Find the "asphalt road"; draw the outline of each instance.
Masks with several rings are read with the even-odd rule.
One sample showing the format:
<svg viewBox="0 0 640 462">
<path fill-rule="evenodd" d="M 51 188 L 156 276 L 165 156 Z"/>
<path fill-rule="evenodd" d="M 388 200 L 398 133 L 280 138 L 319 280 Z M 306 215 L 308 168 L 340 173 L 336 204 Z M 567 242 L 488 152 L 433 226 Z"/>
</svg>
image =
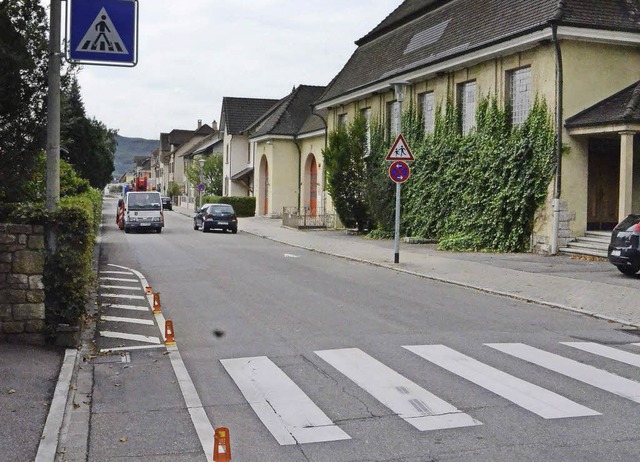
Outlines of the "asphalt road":
<svg viewBox="0 0 640 462">
<path fill-rule="evenodd" d="M 123 234 L 106 221 L 99 270 L 108 271 L 117 265 L 139 271 L 161 296 L 163 316 L 174 324 L 178 350 L 212 427 L 229 427 L 234 461 L 618 461 L 635 460 L 640 452 L 640 367 L 582 350 L 593 342 L 629 353 L 627 361 L 638 361 L 638 338 L 624 333 L 604 321 L 422 279 L 413 276 L 295 248 L 245 234 L 194 231 L 190 218 L 166 211 L 163 234 Z M 110 460 L 126 454 L 129 438 L 146 444 L 139 460 L 205 460 L 198 439 L 166 355 L 159 349 L 130 350 L 127 366 L 103 357 L 97 373 L 89 460 Z M 100 330 L 124 330 L 150 336 L 155 326 L 102 321 Z M 133 342 L 101 337 L 97 346 L 124 346 Z M 107 449 L 119 435 L 120 445 L 114 454 Z"/>
</svg>

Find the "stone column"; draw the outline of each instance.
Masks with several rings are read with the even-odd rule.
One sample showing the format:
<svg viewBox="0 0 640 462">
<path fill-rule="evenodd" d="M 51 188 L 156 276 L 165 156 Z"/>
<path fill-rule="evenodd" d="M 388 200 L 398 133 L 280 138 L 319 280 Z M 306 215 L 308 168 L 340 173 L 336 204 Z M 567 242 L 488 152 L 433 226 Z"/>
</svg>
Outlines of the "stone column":
<svg viewBox="0 0 640 462">
<path fill-rule="evenodd" d="M 626 216 L 632 212 L 633 171 L 633 157 L 634 131 L 624 131 L 619 133 L 621 137 L 620 164 L 619 199 L 619 221 L 622 221 Z"/>
</svg>

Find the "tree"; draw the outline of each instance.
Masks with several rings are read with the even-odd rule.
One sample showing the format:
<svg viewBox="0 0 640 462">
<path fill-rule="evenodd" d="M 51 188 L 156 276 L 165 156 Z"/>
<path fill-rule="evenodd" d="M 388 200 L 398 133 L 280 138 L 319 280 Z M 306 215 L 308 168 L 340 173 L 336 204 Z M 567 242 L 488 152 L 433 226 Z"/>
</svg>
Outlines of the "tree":
<svg viewBox="0 0 640 462">
<path fill-rule="evenodd" d="M 0 171 L 0 200 L 20 201 L 29 199 L 34 192 L 29 190 L 27 182 L 38 162 L 38 156 L 45 147 L 46 133 L 47 52 L 47 38 L 48 26 L 45 11 L 38 0 L 0 0 L 0 162 L 4 166 Z"/>
<path fill-rule="evenodd" d="M 116 139 L 117 130 L 108 129 L 101 121 L 87 118 L 75 69 L 70 69 L 62 80 L 61 103 L 61 157 L 70 163 L 81 177 L 86 178 L 92 186 L 101 189 L 108 184 L 115 168 L 114 163 L 114 158 L 117 146 Z"/>
<path fill-rule="evenodd" d="M 367 151 L 367 126 L 365 118 L 360 116 L 347 126 L 340 126 L 329 134 L 328 147 L 322 151 L 327 172 L 327 183 L 328 191 L 331 196 L 337 213 L 344 225 L 348 227 L 356 227 L 361 231 L 370 227 L 371 219 L 368 209 L 366 193 L 367 189 L 367 175 L 365 163 L 365 158 Z"/>
<path fill-rule="evenodd" d="M 194 161 L 186 170 L 185 174 L 189 183 L 195 187 L 202 182 L 205 188 L 202 194 L 222 196 L 222 187 L 223 165 L 222 154 L 215 153 L 206 158 L 206 159 L 201 171 L 199 161 Z"/>
</svg>

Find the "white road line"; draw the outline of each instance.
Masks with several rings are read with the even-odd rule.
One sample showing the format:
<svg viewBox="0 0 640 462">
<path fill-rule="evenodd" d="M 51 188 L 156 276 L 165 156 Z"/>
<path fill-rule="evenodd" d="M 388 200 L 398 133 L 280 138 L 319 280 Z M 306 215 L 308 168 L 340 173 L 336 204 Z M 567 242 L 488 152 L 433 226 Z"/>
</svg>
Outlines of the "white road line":
<svg viewBox="0 0 640 462">
<path fill-rule="evenodd" d="M 127 340 L 131 340 L 148 343 L 155 344 L 160 344 L 161 342 L 158 337 L 147 336 L 135 334 L 131 334 L 109 331 L 101 331 L 100 334 L 101 336 L 109 338 L 114 338 Z"/>
<path fill-rule="evenodd" d="M 637 367 L 640 367 L 640 355 L 631 353 L 593 342 L 559 342 L 562 344 L 594 354 L 618 361 L 627 364 Z"/>
<path fill-rule="evenodd" d="M 143 291 L 142 287 L 138 286 L 127 286 L 107 285 L 100 285 L 99 287 L 102 289 L 117 289 L 126 290 Z"/>
<path fill-rule="evenodd" d="M 119 322 L 135 324 L 150 325 L 154 325 L 154 321 L 150 320 L 143 319 L 131 318 L 111 316 L 101 316 L 101 319 L 105 321 L 115 322 Z"/>
<path fill-rule="evenodd" d="M 150 349 L 163 348 L 166 346 L 162 344 L 160 345 L 155 345 L 133 346 L 118 347 L 110 348 L 104 348 L 99 351 L 101 352 L 110 352 L 139 350 Z"/>
<path fill-rule="evenodd" d="M 546 419 L 551 419 L 600 415 L 600 413 L 572 401 L 564 397 L 538 386 L 525 381 L 480 362 L 443 345 L 419 345 L 402 347 L 429 361 L 486 389 Z"/>
<path fill-rule="evenodd" d="M 315 353 L 370 394 L 375 398 L 417 429 L 421 431 L 465 427 L 483 424 L 434 395 L 357 348 L 317 351 Z"/>
<path fill-rule="evenodd" d="M 115 298 L 120 298 L 136 300 L 143 300 L 146 298 L 145 296 L 131 295 L 116 294 L 110 293 L 104 293 L 106 294 L 101 294 L 102 297 Z"/>
<path fill-rule="evenodd" d="M 255 357 L 219 360 L 223 365 L 255 412 L 280 445 L 289 445 L 351 439 L 348 435 L 331 421 L 324 413 L 285 373 L 266 357 Z"/>
<path fill-rule="evenodd" d="M 101 277 L 98 279 L 103 280 L 113 281 L 124 282 L 131 282 L 137 283 L 141 282 L 137 279 L 122 278 L 108 277 Z"/>
<path fill-rule="evenodd" d="M 608 372 L 552 353 L 519 343 L 505 343 L 503 344 L 486 344 L 487 346 L 569 377 L 633 401 L 640 403 L 640 382 L 630 380 Z"/>
<path fill-rule="evenodd" d="M 630 345 L 639 346 L 640 346 L 640 343 L 633 343 Z"/>
<path fill-rule="evenodd" d="M 116 304 L 108 305 L 110 304 L 105 304 L 106 307 L 110 308 L 114 308 L 127 310 L 136 311 L 149 311 L 149 308 L 145 306 L 127 305 L 120 304 Z"/>
<path fill-rule="evenodd" d="M 100 274 L 111 274 L 128 275 L 132 275 L 133 273 L 129 271 L 101 271 Z"/>
</svg>

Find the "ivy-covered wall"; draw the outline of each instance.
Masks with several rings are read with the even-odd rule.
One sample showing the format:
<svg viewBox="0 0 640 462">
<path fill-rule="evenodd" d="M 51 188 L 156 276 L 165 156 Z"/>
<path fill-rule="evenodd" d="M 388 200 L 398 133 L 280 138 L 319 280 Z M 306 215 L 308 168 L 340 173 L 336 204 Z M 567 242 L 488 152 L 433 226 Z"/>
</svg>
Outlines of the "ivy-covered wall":
<svg viewBox="0 0 640 462">
<path fill-rule="evenodd" d="M 544 101 L 536 100 L 526 121 L 519 126 L 512 126 L 510 108 L 500 108 L 493 97 L 479 101 L 476 117 L 476 128 L 467 135 L 461 135 L 459 112 L 449 100 L 444 111 L 438 109 L 434 134 L 424 134 L 422 117 L 413 106 L 403 113 L 402 132 L 415 157 L 410 180 L 403 185 L 401 232 L 405 235 L 437 240 L 440 248 L 449 250 L 514 252 L 530 250 L 537 208 L 544 204 L 555 167 L 555 133 L 551 115 Z M 362 146 L 362 123 L 357 117 L 349 127 L 331 132 L 325 157 L 331 194 L 343 223 L 371 222 L 379 234 L 388 235 L 393 232 L 395 201 L 395 186 L 388 177 L 388 164 L 384 161 L 392 140 L 386 139 L 383 124 L 373 122 L 370 154 Z M 357 199 L 365 206 L 365 213 L 356 207 L 339 209 L 339 202 Z M 351 160 L 338 164 L 330 162 L 334 158 Z"/>
</svg>

